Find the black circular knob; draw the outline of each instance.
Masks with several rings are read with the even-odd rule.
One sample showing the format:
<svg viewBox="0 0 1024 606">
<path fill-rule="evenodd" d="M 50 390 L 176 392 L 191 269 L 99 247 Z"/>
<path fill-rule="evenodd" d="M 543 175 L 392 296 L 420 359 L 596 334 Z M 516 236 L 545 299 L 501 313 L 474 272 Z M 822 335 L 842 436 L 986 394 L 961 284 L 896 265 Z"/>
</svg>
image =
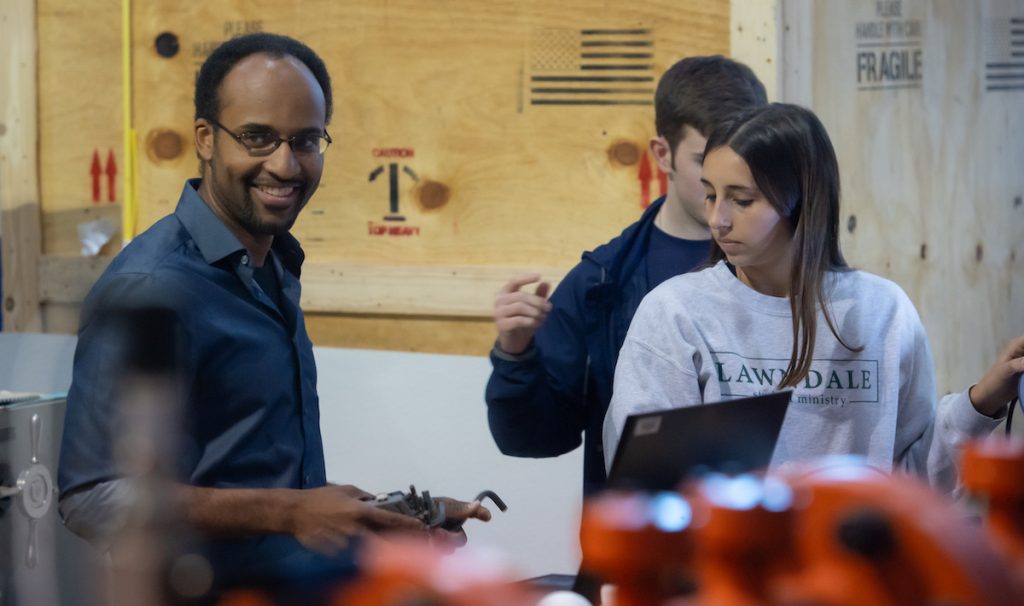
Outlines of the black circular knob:
<svg viewBox="0 0 1024 606">
<path fill-rule="evenodd" d="M 838 525 L 836 530 L 839 543 L 850 552 L 869 559 L 879 559 L 889 556 L 896 550 L 896 539 L 891 523 L 884 513 L 874 509 L 866 509 L 849 513 Z"/>
<path fill-rule="evenodd" d="M 174 57 L 179 51 L 180 47 L 178 38 L 174 33 L 168 32 L 163 32 L 156 37 L 155 42 L 155 47 L 157 52 L 161 57 L 168 58 Z"/>
</svg>

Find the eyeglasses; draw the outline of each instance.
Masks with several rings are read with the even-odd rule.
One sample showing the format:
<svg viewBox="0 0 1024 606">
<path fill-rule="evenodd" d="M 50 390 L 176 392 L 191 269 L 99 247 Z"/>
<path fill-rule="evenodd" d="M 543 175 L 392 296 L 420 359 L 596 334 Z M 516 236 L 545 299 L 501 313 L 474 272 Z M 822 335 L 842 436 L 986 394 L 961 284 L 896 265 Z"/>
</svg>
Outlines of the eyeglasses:
<svg viewBox="0 0 1024 606">
<path fill-rule="evenodd" d="M 260 157 L 270 155 L 275 152 L 282 143 L 287 143 L 294 154 L 310 156 L 323 154 L 332 142 L 330 135 L 326 131 L 322 133 L 310 132 L 297 134 L 289 138 L 282 138 L 273 130 L 260 130 L 244 132 L 240 134 L 236 134 L 212 118 L 207 118 L 207 120 L 225 132 L 239 143 L 246 148 L 250 156 Z"/>
</svg>

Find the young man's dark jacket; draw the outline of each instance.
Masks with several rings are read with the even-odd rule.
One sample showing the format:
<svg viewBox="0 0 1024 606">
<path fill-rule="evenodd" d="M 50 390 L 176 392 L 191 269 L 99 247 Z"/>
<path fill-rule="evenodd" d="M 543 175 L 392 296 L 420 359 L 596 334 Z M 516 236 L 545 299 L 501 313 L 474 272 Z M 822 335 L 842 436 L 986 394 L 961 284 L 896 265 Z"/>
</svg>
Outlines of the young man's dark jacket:
<svg viewBox="0 0 1024 606">
<path fill-rule="evenodd" d="M 492 435 L 503 454 L 524 457 L 552 457 L 572 451 L 581 443 L 581 432 L 585 434 L 584 461 L 584 494 L 590 494 L 604 487 L 606 479 L 602 446 L 602 425 L 612 392 L 614 368 L 632 318 L 640 302 L 650 289 L 646 269 L 648 245 L 656 214 L 664 201 L 664 196 L 653 203 L 638 221 L 628 227 L 615 239 L 582 256 L 582 261 L 570 271 L 551 296 L 552 310 L 536 334 L 530 349 L 515 357 L 494 348 L 491 353 L 493 368 L 486 390 L 489 423 Z"/>
</svg>

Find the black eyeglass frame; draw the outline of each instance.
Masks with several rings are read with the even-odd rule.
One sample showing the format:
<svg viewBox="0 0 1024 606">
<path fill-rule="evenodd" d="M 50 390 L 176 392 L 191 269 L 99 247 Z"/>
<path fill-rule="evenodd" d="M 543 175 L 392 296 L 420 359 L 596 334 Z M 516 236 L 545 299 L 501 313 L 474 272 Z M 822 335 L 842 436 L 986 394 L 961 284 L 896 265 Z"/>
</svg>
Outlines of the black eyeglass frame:
<svg viewBox="0 0 1024 606">
<path fill-rule="evenodd" d="M 297 150 L 293 144 L 294 140 L 304 137 L 309 137 L 313 133 L 305 133 L 294 135 L 289 138 L 283 138 L 277 133 L 271 130 L 259 135 L 273 135 L 277 137 L 272 147 L 266 150 L 255 150 L 248 142 L 247 136 L 256 133 L 247 133 L 237 134 L 213 118 L 206 118 L 206 120 L 226 133 L 246 149 L 250 156 L 257 157 L 263 157 L 271 155 L 279 148 L 282 143 L 287 143 L 293 153 L 306 156 L 323 155 L 333 141 L 326 129 L 323 133 L 314 135 L 322 141 L 322 148 L 318 147 L 318 151 L 314 152 Z"/>
</svg>

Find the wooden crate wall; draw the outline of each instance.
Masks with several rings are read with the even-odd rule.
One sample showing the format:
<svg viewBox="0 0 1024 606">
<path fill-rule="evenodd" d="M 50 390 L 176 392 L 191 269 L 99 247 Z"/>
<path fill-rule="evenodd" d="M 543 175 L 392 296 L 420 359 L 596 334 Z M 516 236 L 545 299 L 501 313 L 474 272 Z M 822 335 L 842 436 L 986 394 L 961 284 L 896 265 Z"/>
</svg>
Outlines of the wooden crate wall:
<svg viewBox="0 0 1024 606">
<path fill-rule="evenodd" d="M 437 3 L 244 0 L 216 2 L 132 2 L 133 109 L 139 144 L 138 231 L 172 211 L 184 180 L 198 172 L 192 144 L 192 84 L 199 65 L 216 43 L 248 31 L 276 31 L 303 39 L 324 57 L 334 81 L 335 115 L 329 129 L 336 142 L 327 153 L 323 183 L 294 229 L 307 252 L 303 299 L 315 342 L 327 345 L 483 354 L 494 337 L 489 312 L 493 292 L 509 276 L 532 267 L 557 280 L 587 250 L 611 238 L 641 213 L 646 141 L 653 133 L 653 90 L 658 76 L 681 56 L 729 52 L 729 3 L 724 0 L 697 0 L 681 5 L 669 0 L 617 4 L 592 1 L 485 3 L 456 0 Z M 102 264 L 64 258 L 78 253 L 77 225 L 102 218 L 119 223 L 122 182 L 108 188 L 109 175 L 126 167 L 121 151 L 120 3 L 115 0 L 39 0 L 41 162 L 44 245 L 44 281 L 50 329 L 73 330 L 75 305 Z M 581 84 L 547 79 L 593 75 L 639 77 L 638 81 Z M 583 59 L 587 52 L 646 52 L 647 59 Z M 628 70 L 590 70 L 587 65 L 628 64 Z M 585 87 L 612 90 L 589 93 L 549 91 Z M 660 191 L 656 173 L 645 185 L 653 197 Z M 606 42 L 626 42 L 634 46 L 605 47 Z"/>
</svg>

